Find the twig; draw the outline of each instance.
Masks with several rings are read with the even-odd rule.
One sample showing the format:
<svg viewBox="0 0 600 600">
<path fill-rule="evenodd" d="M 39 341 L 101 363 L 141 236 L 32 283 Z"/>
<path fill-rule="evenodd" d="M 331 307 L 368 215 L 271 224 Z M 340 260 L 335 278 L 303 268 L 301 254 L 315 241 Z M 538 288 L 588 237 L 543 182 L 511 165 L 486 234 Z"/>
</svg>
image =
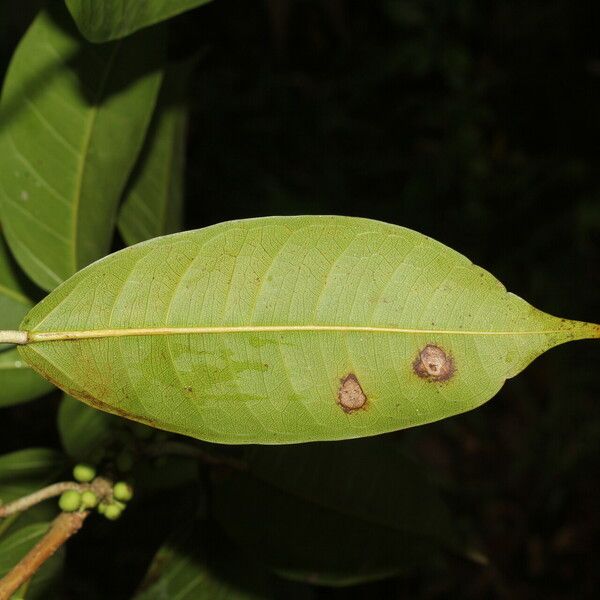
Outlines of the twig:
<svg viewBox="0 0 600 600">
<path fill-rule="evenodd" d="M 29 580 L 46 561 L 74 534 L 80 529 L 89 512 L 73 512 L 71 513 L 61 513 L 53 522 L 50 528 L 44 536 L 19 562 L 4 578 L 0 579 L 0 600 L 8 600 L 15 591 L 25 582 Z"/>
<path fill-rule="evenodd" d="M 8 330 L 2 330 L 0 333 L 0 343 L 13 344 L 18 344 L 20 345 L 27 344 L 28 340 L 28 333 L 24 331 Z"/>
<path fill-rule="evenodd" d="M 148 455 L 153 456 L 174 455 L 199 459 L 208 464 L 218 466 L 226 466 L 238 470 L 246 470 L 247 466 L 244 461 L 231 457 L 219 455 L 214 455 L 197 446 L 175 441 L 167 441 L 148 445 L 143 449 Z"/>
<path fill-rule="evenodd" d="M 97 477 L 90 483 L 79 483 L 71 481 L 55 483 L 40 489 L 33 493 L 13 501 L 5 505 L 0 505 L 0 519 L 25 510 L 47 499 L 61 495 L 64 491 L 71 490 L 75 490 L 81 493 L 88 490 L 92 491 L 97 495 L 99 499 L 109 498 L 112 493 L 112 482 L 102 477 Z"/>
<path fill-rule="evenodd" d="M 79 484 L 75 482 L 59 482 L 36 491 L 26 496 L 20 498 L 0 507 L 0 518 L 7 517 L 15 513 L 23 511 L 47 499 L 61 495 L 65 491 L 73 489 L 82 492 L 91 488 L 89 484 Z"/>
</svg>

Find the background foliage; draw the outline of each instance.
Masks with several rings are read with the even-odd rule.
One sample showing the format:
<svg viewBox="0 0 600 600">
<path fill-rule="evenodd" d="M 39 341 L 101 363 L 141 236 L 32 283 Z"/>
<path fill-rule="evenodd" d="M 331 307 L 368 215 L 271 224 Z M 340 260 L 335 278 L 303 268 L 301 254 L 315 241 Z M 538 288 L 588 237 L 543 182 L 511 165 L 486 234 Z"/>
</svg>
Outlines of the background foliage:
<svg viewBox="0 0 600 600">
<path fill-rule="evenodd" d="M 382 0 L 360 3 L 338 0 L 271 1 L 219 0 L 170 20 L 169 58 L 196 62 L 190 81 L 184 228 L 197 228 L 227 219 L 271 214 L 334 213 L 365 216 L 398 223 L 430 235 L 463 253 L 541 309 L 582 320 L 597 319 L 600 270 L 599 134 L 600 62 L 596 41 L 600 7 L 566 0 L 478 3 L 467 0 Z M 419 597 L 591 597 L 599 584 L 594 546 L 600 532 L 596 477 L 600 439 L 599 386 L 594 367 L 598 349 L 581 341 L 577 346 L 558 348 L 532 365 L 524 377 L 509 382 L 494 400 L 473 413 L 387 437 L 417 461 L 446 499 L 454 523 L 490 561 L 487 567 L 454 557 L 387 580 L 338 589 L 286 582 L 256 567 L 247 574 L 221 572 L 249 560 L 210 519 L 212 496 L 225 492 L 230 480 L 188 458 L 138 461 L 136 476 L 145 493 L 116 525 L 93 518 L 67 549 L 61 595 L 68 598 L 130 598 L 159 547 L 168 560 L 206 565 L 217 587 L 236 580 L 245 597 L 326 598 Z M 40 400 L 0 410 L 0 450 L 3 454 L 33 447 L 63 448 L 72 459 L 90 458 L 82 439 L 95 439 L 116 462 L 128 447 L 135 455 L 142 445 L 124 424 L 87 416 L 55 393 Z M 41 2 L 30 0 L 0 6 L 0 72 L 4 69 Z M 135 203 L 136 189 L 151 189 L 152 182 L 139 176 L 130 180 L 125 199 Z M 194 540 L 182 539 L 177 527 L 199 514 Z M 280 492 L 276 524 L 286 529 L 286 489 Z M 264 490 L 240 480 L 238 484 L 257 499 Z M 119 227 L 124 238 L 139 236 L 122 221 Z M 38 527 L 48 514 L 22 527 Z M 343 527 L 358 539 L 360 530 Z"/>
</svg>

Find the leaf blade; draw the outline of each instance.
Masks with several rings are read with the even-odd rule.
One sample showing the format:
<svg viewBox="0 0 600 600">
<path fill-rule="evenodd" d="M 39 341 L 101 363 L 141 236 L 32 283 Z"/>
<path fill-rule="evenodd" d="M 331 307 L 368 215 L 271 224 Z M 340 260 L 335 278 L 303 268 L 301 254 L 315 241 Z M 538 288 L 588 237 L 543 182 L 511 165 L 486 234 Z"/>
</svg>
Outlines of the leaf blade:
<svg viewBox="0 0 600 600">
<path fill-rule="evenodd" d="M 52 390 L 53 386 L 31 369 L 27 363 L 23 361 L 17 349 L 0 345 L 0 407 L 9 406 L 34 399 Z M 16 329 L 23 316 L 33 307 L 33 302 L 28 298 L 25 284 L 3 238 L 0 234 L 0 329 Z"/>
<path fill-rule="evenodd" d="M 18 326 L 18 324 L 34 304 L 28 297 L 23 282 L 19 280 L 19 276 L 3 236 L 0 235 L 0 329 L 12 329 Z"/>
<path fill-rule="evenodd" d="M 211 0 L 155 0 L 148 2 L 125 0 L 106 0 L 100 4 L 92 0 L 66 0 L 66 4 L 83 35 L 93 42 L 104 42 L 124 37 L 140 29 L 200 6 Z"/>
<path fill-rule="evenodd" d="M 345 586 L 407 573 L 414 569 L 428 567 L 447 552 L 464 554 L 464 547 L 451 514 L 418 465 L 402 455 L 395 443 L 385 438 L 370 438 L 361 440 L 276 447 L 249 447 L 245 453 L 246 471 L 223 477 L 213 483 L 213 510 L 223 529 L 251 555 L 263 561 L 284 577 L 328 585 Z"/>
<path fill-rule="evenodd" d="M 125 41 L 99 47 L 84 43 L 65 20 L 65 15 L 56 9 L 40 13 L 24 36 L 15 52 L 6 76 L 0 108 L 4 123 L 0 132 L 0 148 L 3 158 L 3 175 L 0 187 L 4 227 L 8 243 L 21 266 L 38 285 L 49 290 L 81 268 L 107 253 L 111 241 L 119 198 L 142 142 L 157 95 L 161 75 L 158 68 L 164 52 L 164 32 L 155 29 Z M 127 88 L 128 78 L 135 82 Z"/>
<path fill-rule="evenodd" d="M 72 395 L 101 409 L 184 434 L 225 443 L 281 443 L 359 437 L 422 424 L 472 409 L 491 398 L 505 382 L 545 350 L 570 340 L 598 336 L 598 326 L 562 320 L 539 311 L 509 292 L 492 276 L 452 250 L 411 230 L 370 220 L 345 217 L 275 217 L 226 223 L 200 230 L 155 239 L 121 251 L 78 273 L 31 311 L 23 323 L 33 343 L 20 348 L 25 360 Z M 438 345 L 453 362 L 452 376 L 445 381 L 418 373 L 416 362 L 430 345 Z M 351 374 L 364 394 L 364 406 L 346 411 L 341 401 L 344 383 Z M 91 331 L 90 339 L 69 340 L 70 332 Z M 90 314 L 76 310 L 79 305 L 92 307 Z"/>
<path fill-rule="evenodd" d="M 190 75 L 196 60 L 177 64 L 169 65 L 166 70 L 156 109 L 139 162 L 132 176 L 119 214 L 118 227 L 126 244 L 131 245 L 159 236 L 182 230 L 183 208 L 183 193 L 187 115 L 186 94 Z"/>
<path fill-rule="evenodd" d="M 35 399 L 48 393 L 54 389 L 53 385 L 37 373 L 24 361 L 16 348 L 0 352 L 0 407 L 10 406 Z"/>
</svg>

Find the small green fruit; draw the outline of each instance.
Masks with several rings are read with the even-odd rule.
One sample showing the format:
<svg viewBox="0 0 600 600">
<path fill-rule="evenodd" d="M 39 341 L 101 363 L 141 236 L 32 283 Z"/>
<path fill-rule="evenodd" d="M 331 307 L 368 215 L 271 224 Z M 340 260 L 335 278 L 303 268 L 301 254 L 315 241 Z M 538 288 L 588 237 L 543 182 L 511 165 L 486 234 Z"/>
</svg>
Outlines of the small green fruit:
<svg viewBox="0 0 600 600">
<path fill-rule="evenodd" d="M 91 465 L 81 463 L 76 465 L 73 470 L 73 476 L 77 481 L 86 483 L 92 481 L 96 475 L 96 471 L 94 467 L 90 466 Z"/>
<path fill-rule="evenodd" d="M 98 499 L 95 493 L 89 490 L 86 491 L 81 494 L 81 505 L 84 509 L 88 509 L 93 508 L 98 504 Z"/>
<path fill-rule="evenodd" d="M 122 508 L 114 504 L 109 504 L 106 508 L 104 512 L 105 517 L 110 520 L 115 520 L 119 518 L 122 512 Z"/>
<path fill-rule="evenodd" d="M 133 490 L 131 486 L 125 482 L 119 481 L 114 485 L 113 490 L 113 497 L 117 500 L 127 502 L 131 500 L 133 496 Z"/>
<path fill-rule="evenodd" d="M 109 504 L 106 502 L 103 501 L 99 503 L 97 509 L 100 514 L 105 514 L 107 507 L 108 509 Z"/>
<path fill-rule="evenodd" d="M 78 491 L 74 490 L 68 490 L 63 492 L 59 499 L 58 503 L 61 510 L 65 512 L 72 512 L 76 511 L 80 508 L 81 504 L 81 495 Z"/>
</svg>

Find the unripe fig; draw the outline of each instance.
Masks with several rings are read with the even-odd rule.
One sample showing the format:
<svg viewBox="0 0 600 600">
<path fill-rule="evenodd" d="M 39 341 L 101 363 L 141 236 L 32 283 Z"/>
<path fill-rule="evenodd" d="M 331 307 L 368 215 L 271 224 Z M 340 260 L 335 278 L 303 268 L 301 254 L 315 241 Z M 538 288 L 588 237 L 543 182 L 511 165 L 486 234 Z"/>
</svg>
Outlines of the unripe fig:
<svg viewBox="0 0 600 600">
<path fill-rule="evenodd" d="M 122 508 L 114 504 L 109 504 L 106 508 L 104 512 L 105 517 L 110 520 L 115 520 L 119 518 L 122 512 Z"/>
<path fill-rule="evenodd" d="M 127 483 L 123 481 L 119 481 L 114 485 L 113 490 L 113 497 L 117 500 L 127 502 L 131 500 L 133 496 L 133 490 L 131 486 Z"/>
<path fill-rule="evenodd" d="M 74 490 L 68 490 L 63 492 L 59 499 L 58 503 L 61 510 L 65 512 L 72 512 L 76 511 L 80 508 L 81 504 L 81 495 L 78 491 Z"/>
<path fill-rule="evenodd" d="M 81 463 L 75 466 L 73 470 L 73 475 L 76 480 L 80 482 L 86 483 L 92 481 L 96 475 L 96 469 L 90 465 Z"/>
<path fill-rule="evenodd" d="M 87 490 L 81 494 L 81 504 L 82 508 L 87 509 L 94 508 L 98 503 L 98 499 L 95 493 L 89 490 Z"/>
</svg>

